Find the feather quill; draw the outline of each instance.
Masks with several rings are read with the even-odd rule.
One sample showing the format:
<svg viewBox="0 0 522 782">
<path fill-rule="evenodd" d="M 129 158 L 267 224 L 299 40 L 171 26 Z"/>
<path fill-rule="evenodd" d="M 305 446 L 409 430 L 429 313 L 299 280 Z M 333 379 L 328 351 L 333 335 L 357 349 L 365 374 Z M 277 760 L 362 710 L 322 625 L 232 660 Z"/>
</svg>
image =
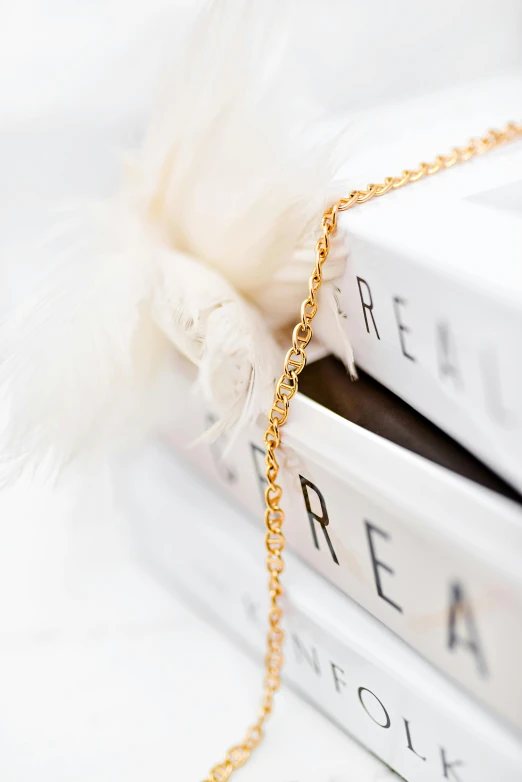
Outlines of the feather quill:
<svg viewBox="0 0 522 782">
<path fill-rule="evenodd" d="M 44 465 L 57 472 L 79 454 L 99 454 L 132 432 L 149 428 L 154 419 L 168 418 L 168 411 L 153 400 L 166 396 L 164 378 L 174 348 L 198 368 L 198 385 L 218 419 L 208 436 L 237 429 L 268 408 L 281 353 L 273 334 L 296 318 L 313 262 L 314 227 L 330 194 L 338 136 L 317 140 L 318 110 L 303 97 L 298 74 L 285 61 L 285 39 L 279 6 L 275 25 L 268 5 L 217 2 L 202 14 L 176 65 L 160 91 L 158 105 L 142 147 L 128 156 L 124 186 L 111 200 L 84 210 L 76 237 L 55 269 L 49 285 L 10 317 L 0 330 L 0 397 L 3 403 L 2 459 L 7 477 L 25 466 Z M 342 272 L 343 254 L 334 250 L 326 271 L 330 279 Z"/>
</svg>

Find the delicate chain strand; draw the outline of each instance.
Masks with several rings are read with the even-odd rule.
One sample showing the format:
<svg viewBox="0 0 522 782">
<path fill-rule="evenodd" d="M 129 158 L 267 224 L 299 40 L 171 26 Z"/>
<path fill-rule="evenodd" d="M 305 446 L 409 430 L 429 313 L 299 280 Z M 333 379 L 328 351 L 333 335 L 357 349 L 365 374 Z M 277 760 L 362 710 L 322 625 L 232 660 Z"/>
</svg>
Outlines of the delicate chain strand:
<svg viewBox="0 0 522 782">
<path fill-rule="evenodd" d="M 322 283 L 322 267 L 329 254 L 330 236 L 336 232 L 338 213 L 439 172 L 496 148 L 505 143 L 522 137 L 522 124 L 508 123 L 503 130 L 490 130 L 483 138 L 473 139 L 463 148 L 455 147 L 448 156 L 439 156 L 431 163 L 421 163 L 416 170 L 404 170 L 400 176 L 386 178 L 382 184 L 370 184 L 364 189 L 352 191 L 347 197 L 340 199 L 324 212 L 321 223 L 321 235 L 315 246 L 315 267 L 309 281 L 309 294 L 301 306 L 301 319 L 294 328 L 291 347 L 284 360 L 284 370 L 276 385 L 272 407 L 268 417 L 269 423 L 264 436 L 267 487 L 265 493 L 266 506 L 265 515 L 268 581 L 270 598 L 263 697 L 257 720 L 249 730 L 242 743 L 231 748 L 223 761 L 211 770 L 204 782 L 226 782 L 235 770 L 243 766 L 262 739 L 264 723 L 272 711 L 274 695 L 280 686 L 280 676 L 283 663 L 282 649 L 284 637 L 280 599 L 283 593 L 280 577 L 284 569 L 283 554 L 285 539 L 282 529 L 285 514 L 279 504 L 283 491 L 277 483 L 279 466 L 274 453 L 280 444 L 280 429 L 287 420 L 290 401 L 298 389 L 298 376 L 305 367 L 306 359 L 305 351 L 312 337 L 312 323 L 318 308 L 316 295 Z"/>
</svg>

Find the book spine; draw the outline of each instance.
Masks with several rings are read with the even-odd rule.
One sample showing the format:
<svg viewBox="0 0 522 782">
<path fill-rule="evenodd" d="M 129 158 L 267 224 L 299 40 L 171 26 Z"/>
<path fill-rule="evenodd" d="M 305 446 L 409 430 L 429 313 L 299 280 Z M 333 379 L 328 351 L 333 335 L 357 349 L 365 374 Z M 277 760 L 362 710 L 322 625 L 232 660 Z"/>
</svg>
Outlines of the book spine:
<svg viewBox="0 0 522 782">
<path fill-rule="evenodd" d="M 314 329 L 329 349 L 344 358 L 343 337 L 349 338 L 358 365 L 453 437 L 518 489 L 522 490 L 522 370 L 519 360 L 519 336 L 522 331 L 522 309 L 498 288 L 493 290 L 469 277 L 460 279 L 451 269 L 451 264 L 437 263 L 426 254 L 413 255 L 411 249 L 380 243 L 356 216 L 345 217 L 349 229 L 347 266 L 344 275 L 334 287 L 335 307 L 321 307 Z"/>
<path fill-rule="evenodd" d="M 424 664 L 420 671 L 408 663 L 414 654 L 386 630 L 348 600 L 337 595 L 288 554 L 286 579 L 286 648 L 284 677 L 300 694 L 407 780 L 418 782 L 488 782 L 492 779 L 521 782 L 522 746 L 465 697 Z M 139 492 L 147 478 L 142 469 L 125 485 L 140 550 L 169 583 L 258 655 L 263 652 L 266 629 L 266 574 L 262 566 L 263 532 L 246 528 L 239 515 L 220 509 L 220 498 L 211 499 L 212 518 L 198 504 L 209 488 L 200 486 L 190 498 L 181 499 L 191 481 L 171 478 L 165 494 L 153 487 L 146 498 Z M 347 608 L 343 618 L 349 629 L 349 636 L 343 635 L 343 628 L 332 608 L 340 598 Z M 367 623 L 378 631 L 371 639 Z M 185 517 L 191 508 L 195 517 Z"/>
<path fill-rule="evenodd" d="M 515 572 L 522 539 L 520 510 L 507 501 L 456 477 L 368 433 L 299 398 L 305 407 L 289 431 L 281 456 L 286 538 L 291 548 L 308 564 L 382 622 L 426 658 L 515 726 L 522 730 L 522 681 L 519 675 L 519 661 L 522 657 L 522 582 Z M 260 427 L 231 443 L 220 441 L 186 449 L 186 444 L 196 439 L 213 422 L 196 396 L 183 407 L 183 421 L 170 434 L 169 443 L 183 450 L 183 457 L 220 486 L 261 524 L 264 511 L 264 454 Z M 327 425 L 330 421 L 339 440 L 339 454 L 352 452 L 362 471 L 342 470 Z M 312 443 L 321 436 L 327 457 L 313 450 Z M 404 503 L 405 494 L 414 496 L 413 506 Z"/>
</svg>

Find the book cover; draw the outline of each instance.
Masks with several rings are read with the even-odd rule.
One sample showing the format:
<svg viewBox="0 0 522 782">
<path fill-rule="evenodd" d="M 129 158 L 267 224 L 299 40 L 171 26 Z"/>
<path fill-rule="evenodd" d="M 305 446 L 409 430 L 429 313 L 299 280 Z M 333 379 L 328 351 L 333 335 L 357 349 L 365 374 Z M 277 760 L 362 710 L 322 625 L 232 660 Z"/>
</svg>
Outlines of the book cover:
<svg viewBox="0 0 522 782">
<path fill-rule="evenodd" d="M 294 399 L 292 415 L 285 429 L 281 458 L 285 533 L 290 547 L 311 566 L 376 617 L 421 654 L 516 727 L 522 728 L 522 683 L 518 672 L 522 653 L 522 573 L 519 566 L 522 553 L 522 505 L 499 492 L 486 487 L 351 422 L 299 394 Z M 261 525 L 264 513 L 264 451 L 262 445 L 262 427 L 254 427 L 243 438 L 191 445 L 212 422 L 212 416 L 196 394 L 189 394 L 190 380 L 178 367 L 178 383 L 186 383 L 185 403 L 177 425 L 169 432 L 169 442 L 192 464 L 241 504 L 251 518 Z M 435 439 L 430 450 L 451 464 L 454 457 L 449 443 Z M 402 429 L 415 431 L 415 424 L 406 415 Z M 473 474 L 478 469 L 472 460 L 466 463 Z M 376 420 L 382 407 L 379 401 L 374 412 Z M 464 459 L 457 447 L 459 467 Z"/>
<path fill-rule="evenodd" d="M 452 782 L 488 782 L 492 779 L 514 782 L 522 780 L 522 746 L 520 741 L 377 621 L 287 553 L 286 586 L 287 643 L 285 677 L 299 692 L 404 778 L 416 782 L 434 782 L 446 779 Z M 147 455 L 120 469 L 118 483 L 140 552 L 162 576 L 259 655 L 262 651 L 265 632 L 266 578 L 263 563 L 263 533 L 245 522 L 243 515 L 164 449 L 151 448 Z"/>
<path fill-rule="evenodd" d="M 522 372 L 519 361 L 522 324 L 522 212 L 517 194 L 522 186 L 522 146 L 516 143 L 427 181 L 403 194 L 340 215 L 339 224 L 347 260 L 344 275 L 333 284 L 334 307 L 320 306 L 314 330 L 330 349 L 342 358 L 345 354 L 345 340 L 349 338 L 358 365 L 463 444 L 470 451 L 521 490 L 522 486 Z M 339 176 L 340 181 L 374 181 L 412 155 L 413 166 L 418 145 L 444 149 L 450 137 L 459 135 L 466 122 L 483 127 L 485 110 L 497 109 L 503 114 L 518 113 L 517 103 L 522 87 L 522 71 L 514 70 L 499 77 L 384 108 L 380 125 L 367 139 L 363 121 L 347 146 L 347 162 Z M 359 150 L 350 156 L 349 147 Z M 323 298 L 333 294 L 324 290 Z"/>
</svg>

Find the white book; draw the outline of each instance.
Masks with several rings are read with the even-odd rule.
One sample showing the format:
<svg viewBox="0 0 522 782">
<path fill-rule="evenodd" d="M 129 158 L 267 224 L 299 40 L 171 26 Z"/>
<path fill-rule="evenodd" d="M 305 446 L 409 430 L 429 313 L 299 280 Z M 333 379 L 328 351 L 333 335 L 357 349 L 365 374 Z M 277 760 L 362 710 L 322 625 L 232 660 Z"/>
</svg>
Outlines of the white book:
<svg viewBox="0 0 522 782">
<path fill-rule="evenodd" d="M 340 215 L 339 230 L 344 239 L 347 262 L 345 274 L 336 284 L 337 313 L 332 306 L 321 306 L 314 330 L 333 352 L 343 357 L 342 333 L 351 340 L 357 364 L 464 445 L 515 486 L 522 490 L 522 372 L 521 351 L 522 315 L 522 145 L 520 141 Z M 340 174 L 339 192 L 381 180 L 436 154 L 449 152 L 452 146 L 465 143 L 470 134 L 481 134 L 497 123 L 522 120 L 522 71 L 516 70 L 497 78 L 431 94 L 355 118 L 345 146 L 347 161 Z"/>
<path fill-rule="evenodd" d="M 522 506 L 368 431 L 335 414 L 297 393 L 282 439 L 280 482 L 283 488 L 282 506 L 286 513 L 285 532 L 289 545 L 300 557 L 430 661 L 518 729 L 522 729 L 522 567 Z M 170 445 L 233 498 L 262 526 L 264 515 L 264 456 L 261 425 L 231 443 L 219 441 L 190 446 L 207 427 L 213 418 L 197 395 L 190 392 L 190 371 L 178 368 L 177 377 L 184 404 L 169 434 Z"/>
<path fill-rule="evenodd" d="M 382 625 L 288 553 L 284 579 L 287 641 L 284 676 L 303 696 L 409 782 L 492 782 L 522 782 L 522 743 Z M 260 657 L 264 652 L 267 577 L 264 568 L 264 534 L 246 521 L 241 513 L 164 449 L 153 448 L 118 471 L 119 488 L 140 552 L 174 587 L 187 594 Z"/>
</svg>

